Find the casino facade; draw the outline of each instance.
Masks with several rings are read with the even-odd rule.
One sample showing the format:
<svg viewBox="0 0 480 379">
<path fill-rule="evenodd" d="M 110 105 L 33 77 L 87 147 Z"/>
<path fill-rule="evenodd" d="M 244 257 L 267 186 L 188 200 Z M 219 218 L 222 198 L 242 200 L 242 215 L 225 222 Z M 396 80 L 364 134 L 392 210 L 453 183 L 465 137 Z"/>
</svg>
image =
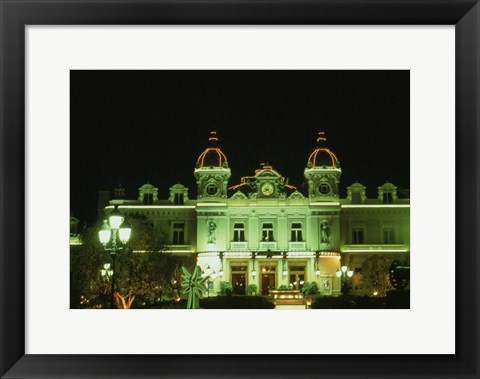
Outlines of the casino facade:
<svg viewBox="0 0 480 379">
<path fill-rule="evenodd" d="M 166 239 L 166 251 L 179 255 L 196 254 L 199 267 L 211 273 L 211 295 L 219 291 L 221 281 L 231 282 L 235 294 L 246 294 L 249 284 L 256 284 L 259 294 L 268 294 L 269 290 L 284 287 L 299 289 L 307 282 L 316 282 L 320 293 L 327 295 L 339 295 L 341 290 L 340 280 L 335 273 L 344 265 L 353 272 L 352 291 L 357 294 L 366 294 L 362 284 L 362 263 L 368 257 L 376 254 L 389 256 L 409 262 L 410 246 L 410 199 L 400 197 L 394 184 L 387 182 L 379 186 L 376 198 L 366 198 L 366 187 L 356 182 L 347 187 L 346 198 L 339 198 L 339 184 L 342 172 L 338 158 L 328 147 L 323 132 L 319 133 L 316 149 L 307 156 L 304 171 L 307 187 L 304 193 L 290 184 L 284 176 L 269 164 L 263 164 L 236 184 L 230 183 L 231 169 L 226 154 L 220 149 L 216 132 L 211 132 L 208 145 L 198 158 L 194 170 L 197 187 L 196 199 L 182 183 L 170 186 L 168 198 L 160 198 L 158 188 L 148 183 L 140 186 L 137 199 L 124 199 L 124 191 L 117 189 L 110 200 L 106 191 L 100 191 L 100 201 L 104 203 L 103 216 L 116 207 L 127 217 L 139 215 L 149 218 Z"/>
</svg>

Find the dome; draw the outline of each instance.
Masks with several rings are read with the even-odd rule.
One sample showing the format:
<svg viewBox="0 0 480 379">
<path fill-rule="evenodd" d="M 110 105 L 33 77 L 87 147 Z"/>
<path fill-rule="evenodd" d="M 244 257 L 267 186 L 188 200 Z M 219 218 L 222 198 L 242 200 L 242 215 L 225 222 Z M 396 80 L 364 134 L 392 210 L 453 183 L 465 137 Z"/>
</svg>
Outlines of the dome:
<svg viewBox="0 0 480 379">
<path fill-rule="evenodd" d="M 355 190 L 360 190 L 365 189 L 365 186 L 357 181 L 356 181 L 350 186 L 346 188 L 350 189 Z"/>
<path fill-rule="evenodd" d="M 197 160 L 197 168 L 208 167 L 228 167 L 228 163 L 227 158 L 223 152 L 217 146 L 218 139 L 216 131 L 212 131 L 209 138 L 210 146 L 203 151 L 200 155 Z"/>
<path fill-rule="evenodd" d="M 395 185 L 387 180 L 384 184 L 377 188 L 381 188 L 385 190 L 395 190 L 398 188 Z"/>
<path fill-rule="evenodd" d="M 319 137 L 316 139 L 319 145 L 310 155 L 308 159 L 308 168 L 315 167 L 319 167 L 323 166 L 332 167 L 339 167 L 339 163 L 338 159 L 334 153 L 324 146 L 322 146 L 326 140 L 324 136 L 324 132 L 319 132 Z"/>
<path fill-rule="evenodd" d="M 151 190 L 156 189 L 153 185 L 148 182 L 147 183 L 143 185 L 140 188 L 139 186 L 139 190 Z"/>
</svg>

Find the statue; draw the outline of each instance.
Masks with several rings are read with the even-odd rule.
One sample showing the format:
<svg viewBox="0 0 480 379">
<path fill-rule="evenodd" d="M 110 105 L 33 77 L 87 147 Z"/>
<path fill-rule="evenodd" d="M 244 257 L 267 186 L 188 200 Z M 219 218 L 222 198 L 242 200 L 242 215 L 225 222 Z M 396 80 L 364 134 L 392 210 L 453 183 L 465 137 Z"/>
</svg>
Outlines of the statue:
<svg viewBox="0 0 480 379">
<path fill-rule="evenodd" d="M 216 238 L 215 234 L 216 230 L 216 224 L 213 220 L 209 220 L 208 223 L 208 230 L 207 243 L 210 244 L 215 244 L 216 242 Z"/>
<path fill-rule="evenodd" d="M 325 243 L 326 244 L 330 243 L 330 227 L 328 223 L 329 222 L 323 222 L 321 225 L 321 243 Z"/>
<path fill-rule="evenodd" d="M 196 266 L 192 274 L 190 274 L 186 268 L 182 266 L 182 284 L 183 294 L 188 295 L 187 302 L 187 309 L 199 309 L 199 300 L 203 292 L 206 292 L 207 290 L 205 283 L 208 278 L 207 276 L 202 278 L 201 274 L 201 270 L 199 266 Z"/>
</svg>

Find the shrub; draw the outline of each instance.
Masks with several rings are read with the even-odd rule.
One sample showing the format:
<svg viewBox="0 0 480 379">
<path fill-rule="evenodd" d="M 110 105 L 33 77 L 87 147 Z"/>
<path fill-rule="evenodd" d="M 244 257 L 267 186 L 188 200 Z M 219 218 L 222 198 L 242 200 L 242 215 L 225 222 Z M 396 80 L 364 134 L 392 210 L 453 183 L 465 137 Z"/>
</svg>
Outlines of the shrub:
<svg viewBox="0 0 480 379">
<path fill-rule="evenodd" d="M 309 282 L 305 283 L 301 290 L 304 295 L 309 295 L 318 294 L 318 292 L 319 292 L 317 283 L 314 280 L 313 282 Z"/>
<path fill-rule="evenodd" d="M 288 290 L 289 288 L 287 285 L 283 284 L 279 286 L 278 289 L 279 290 Z"/>
<path fill-rule="evenodd" d="M 273 309 L 275 306 L 269 299 L 268 297 L 260 296 L 247 296 L 238 295 L 234 296 L 220 296 L 202 299 L 200 301 L 200 308 L 207 309 Z"/>
<path fill-rule="evenodd" d="M 258 289 L 257 285 L 253 284 L 250 284 L 248 287 L 248 293 L 250 294 L 255 293 L 255 295 L 258 291 Z"/>
<path fill-rule="evenodd" d="M 220 294 L 223 295 L 231 296 L 233 293 L 233 288 L 231 283 L 226 281 L 221 281 L 220 284 Z"/>
</svg>

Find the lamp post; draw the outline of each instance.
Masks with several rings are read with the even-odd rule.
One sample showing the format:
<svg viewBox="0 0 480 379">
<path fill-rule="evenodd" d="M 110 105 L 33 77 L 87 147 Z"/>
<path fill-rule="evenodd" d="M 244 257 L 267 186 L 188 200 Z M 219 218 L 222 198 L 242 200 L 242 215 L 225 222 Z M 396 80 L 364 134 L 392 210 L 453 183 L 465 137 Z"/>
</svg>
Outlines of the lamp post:
<svg viewBox="0 0 480 379">
<path fill-rule="evenodd" d="M 353 275 L 353 271 L 347 266 L 343 265 L 345 266 L 341 266 L 341 268 L 336 271 L 336 276 L 341 279 L 341 291 L 343 295 L 347 295 L 349 291 L 350 287 L 349 283 L 350 279 Z"/>
<path fill-rule="evenodd" d="M 221 280 L 223 280 L 224 271 L 223 270 L 223 257 L 224 253 L 222 252 L 220 252 L 219 255 L 220 265 L 220 269 L 218 275 L 219 273 L 220 279 Z"/>
<path fill-rule="evenodd" d="M 288 274 L 287 265 L 287 252 L 283 252 L 282 267 L 282 275 L 283 279 L 286 279 Z"/>
<path fill-rule="evenodd" d="M 204 271 L 202 275 L 202 277 L 207 278 L 207 298 L 209 298 L 209 294 L 210 284 L 212 281 L 209 279 L 215 279 L 216 277 L 216 273 L 211 268 L 209 264 L 206 269 Z"/>
<path fill-rule="evenodd" d="M 318 250 L 315 255 L 315 274 L 317 278 L 319 278 L 321 273 L 320 268 L 319 270 L 318 264 L 320 253 Z"/>
<path fill-rule="evenodd" d="M 255 279 L 255 278 L 257 274 L 256 270 L 255 269 L 255 261 L 256 253 L 254 252 L 253 251 L 251 255 L 252 259 L 252 269 L 251 274 L 253 279 Z"/>
<path fill-rule="evenodd" d="M 106 263 L 103 265 L 103 269 L 100 270 L 102 278 L 105 280 L 110 280 L 110 279 L 113 274 L 113 269 L 110 269 L 111 265 L 110 263 Z"/>
<path fill-rule="evenodd" d="M 118 251 L 123 250 L 131 235 L 131 229 L 128 223 L 125 221 L 123 216 L 118 209 L 117 205 L 109 215 L 109 219 L 104 221 L 99 231 L 99 241 L 103 244 L 105 252 L 108 252 L 112 260 L 112 269 L 104 267 L 106 271 L 111 272 L 111 308 L 114 308 L 114 293 L 116 273 L 115 268 L 115 259 Z"/>
</svg>

